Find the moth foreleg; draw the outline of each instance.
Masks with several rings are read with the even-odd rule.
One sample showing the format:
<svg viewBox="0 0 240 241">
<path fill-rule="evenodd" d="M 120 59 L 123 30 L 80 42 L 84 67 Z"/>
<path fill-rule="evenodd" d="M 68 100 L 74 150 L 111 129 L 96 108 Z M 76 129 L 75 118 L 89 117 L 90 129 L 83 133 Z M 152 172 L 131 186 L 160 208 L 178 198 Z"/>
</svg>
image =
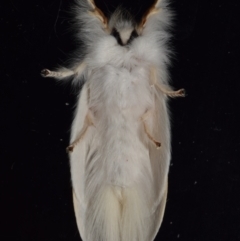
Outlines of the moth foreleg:
<svg viewBox="0 0 240 241">
<path fill-rule="evenodd" d="M 181 89 L 174 91 L 165 89 L 165 88 L 157 83 L 153 84 L 162 92 L 168 96 L 172 98 L 179 97 L 185 97 L 185 89 Z"/>
<path fill-rule="evenodd" d="M 149 139 L 155 144 L 158 149 L 161 145 L 161 143 L 159 141 L 155 140 L 155 138 L 151 135 L 147 124 L 146 121 L 148 117 L 151 113 L 151 111 L 149 110 L 145 112 L 141 118 L 142 122 L 143 122 L 144 130 Z"/>
<path fill-rule="evenodd" d="M 75 146 L 83 139 L 89 127 L 93 125 L 91 114 L 88 112 L 85 118 L 83 126 L 76 138 L 67 148 L 67 152 L 71 152 L 73 151 Z"/>
<path fill-rule="evenodd" d="M 81 64 L 75 66 L 73 69 L 61 68 L 60 69 L 56 71 L 52 71 L 48 69 L 44 69 L 41 71 L 41 75 L 46 78 L 51 78 L 62 79 L 76 75 L 81 75 L 85 69 L 86 65 L 83 61 Z"/>
<path fill-rule="evenodd" d="M 166 89 L 169 87 L 162 85 L 160 85 L 157 81 L 156 70 L 153 66 L 153 68 L 151 68 L 151 80 L 153 84 L 155 87 L 166 95 L 173 98 L 178 97 L 185 97 L 185 90 L 183 89 L 176 90 L 176 91 Z"/>
</svg>

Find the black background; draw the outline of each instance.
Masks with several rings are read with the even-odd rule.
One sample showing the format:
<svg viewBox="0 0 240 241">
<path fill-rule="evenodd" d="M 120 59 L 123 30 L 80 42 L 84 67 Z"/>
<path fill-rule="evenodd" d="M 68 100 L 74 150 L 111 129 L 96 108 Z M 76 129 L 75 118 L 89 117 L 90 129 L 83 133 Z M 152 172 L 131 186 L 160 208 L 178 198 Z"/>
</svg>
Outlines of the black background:
<svg viewBox="0 0 240 241">
<path fill-rule="evenodd" d="M 29 240 L 33 241 L 70 240 L 80 240 L 73 211 L 68 157 L 65 150 L 69 140 L 69 133 L 77 91 L 72 88 L 70 84 L 61 85 L 50 79 L 42 79 L 39 72 L 44 68 L 53 68 L 67 59 L 68 54 L 76 48 L 77 44 L 74 40 L 74 31 L 69 31 L 72 21 L 69 12 L 73 0 L 34 0 L 28 1 L 11 0 L 0 3 L 0 44 L 1 68 L 0 83 L 0 113 L 1 141 L 0 150 L 1 193 L 0 240 Z M 170 104 L 172 115 L 172 158 L 169 176 L 169 192 L 165 216 L 156 240 L 215 241 L 231 241 L 240 240 L 240 171 L 239 166 L 240 142 L 239 93 L 240 89 L 239 68 L 239 46 L 240 40 L 237 36 L 240 25 L 238 19 L 240 4 L 238 0 L 176 0 L 171 2 L 176 15 L 173 45 L 176 53 L 171 70 L 172 83 L 175 88 L 184 87 L 188 94 L 187 98 L 171 100 Z M 121 1 L 121 2 L 139 16 L 152 2 L 142 1 Z M 98 0 L 97 4 L 105 11 L 114 9 L 120 1 L 108 1 Z"/>
</svg>

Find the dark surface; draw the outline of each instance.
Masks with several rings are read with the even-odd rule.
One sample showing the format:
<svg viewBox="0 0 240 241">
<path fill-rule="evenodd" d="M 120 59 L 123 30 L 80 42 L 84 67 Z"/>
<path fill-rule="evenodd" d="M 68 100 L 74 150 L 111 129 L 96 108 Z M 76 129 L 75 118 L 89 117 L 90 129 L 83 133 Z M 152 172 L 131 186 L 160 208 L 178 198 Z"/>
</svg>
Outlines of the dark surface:
<svg viewBox="0 0 240 241">
<path fill-rule="evenodd" d="M 61 240 L 80 240 L 76 225 L 72 203 L 69 164 L 65 148 L 68 144 L 70 127 L 72 119 L 76 93 L 70 84 L 63 85 L 57 84 L 54 80 L 41 78 L 40 72 L 44 67 L 52 68 L 66 60 L 68 55 L 77 45 L 73 38 L 73 33 L 69 31 L 71 20 L 68 11 L 73 1 L 47 0 L 24 1 L 13 0 L 0 3 L 0 22 L 1 64 L 0 73 L 1 149 L 0 153 L 1 209 L 0 240 L 44 241 Z M 240 40 L 237 36 L 240 25 L 238 19 L 240 4 L 238 0 L 199 1 L 193 0 L 174 0 L 173 7 L 177 13 L 174 45 L 177 53 L 171 71 L 173 86 L 177 88 L 184 87 L 188 94 L 187 98 L 172 100 L 170 104 L 172 115 L 172 143 L 173 151 L 169 179 L 169 193 L 166 211 L 162 226 L 156 240 L 215 241 L 231 241 L 240 240 L 240 171 L 239 166 L 240 142 L 239 93 L 240 89 L 239 70 L 239 46 Z M 128 6 L 133 6 L 132 11 L 143 11 L 149 3 L 144 5 L 139 1 L 126 1 Z M 112 10 L 116 4 L 106 1 L 106 6 L 97 1 L 102 8 Z"/>
</svg>

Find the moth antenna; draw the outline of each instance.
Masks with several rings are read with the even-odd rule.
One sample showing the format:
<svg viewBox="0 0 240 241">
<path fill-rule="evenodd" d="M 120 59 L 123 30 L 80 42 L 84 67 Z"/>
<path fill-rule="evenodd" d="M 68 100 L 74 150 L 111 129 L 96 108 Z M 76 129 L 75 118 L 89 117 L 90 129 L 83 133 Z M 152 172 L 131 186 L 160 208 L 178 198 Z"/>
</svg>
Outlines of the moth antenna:
<svg viewBox="0 0 240 241">
<path fill-rule="evenodd" d="M 89 14 L 99 19 L 102 23 L 105 28 L 107 28 L 107 25 L 108 21 L 106 17 L 102 11 L 97 7 L 94 1 L 95 0 L 88 0 L 88 2 L 92 9 L 92 11 L 89 11 Z"/>
<path fill-rule="evenodd" d="M 94 10 L 96 7 L 94 0 L 88 0 L 88 2 Z"/>
<path fill-rule="evenodd" d="M 154 3 L 144 15 L 141 22 L 139 26 L 140 28 L 140 29 L 145 27 L 145 25 L 149 17 L 159 12 L 161 8 L 160 9 L 160 4 L 162 0 L 158 0 L 154 2 Z"/>
</svg>

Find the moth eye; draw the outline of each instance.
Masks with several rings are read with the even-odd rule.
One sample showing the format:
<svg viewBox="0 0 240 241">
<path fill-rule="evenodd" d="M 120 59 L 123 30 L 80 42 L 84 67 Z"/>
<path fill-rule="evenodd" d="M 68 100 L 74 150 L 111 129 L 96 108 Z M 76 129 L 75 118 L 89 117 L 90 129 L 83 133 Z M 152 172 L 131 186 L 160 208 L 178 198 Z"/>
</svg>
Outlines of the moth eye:
<svg viewBox="0 0 240 241">
<path fill-rule="evenodd" d="M 123 44 L 119 33 L 114 27 L 111 33 L 111 34 L 117 41 L 119 45 L 123 46 Z"/>
<path fill-rule="evenodd" d="M 129 39 L 127 43 L 128 44 L 130 44 L 133 40 L 139 36 L 137 32 L 135 31 L 137 30 L 133 30 Z"/>
</svg>

